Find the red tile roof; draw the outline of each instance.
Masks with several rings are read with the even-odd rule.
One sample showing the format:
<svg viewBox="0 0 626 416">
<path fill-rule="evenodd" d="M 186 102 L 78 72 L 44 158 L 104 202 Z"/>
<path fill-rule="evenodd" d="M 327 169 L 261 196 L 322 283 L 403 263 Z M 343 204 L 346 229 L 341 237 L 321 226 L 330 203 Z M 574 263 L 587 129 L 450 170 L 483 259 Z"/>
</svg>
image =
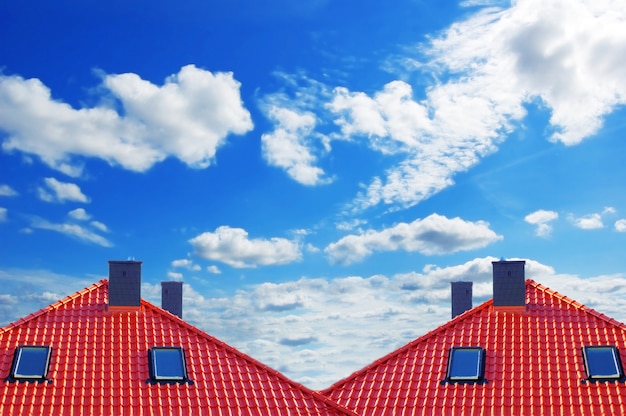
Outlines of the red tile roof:
<svg viewBox="0 0 626 416">
<path fill-rule="evenodd" d="M 626 415 L 626 385 L 625 381 L 593 382 L 587 380 L 581 348 L 587 345 L 614 345 L 619 349 L 622 363 L 626 364 L 626 326 L 528 279 L 526 285 L 527 310 L 522 313 L 495 311 L 491 301 L 485 302 L 335 384 L 321 393 L 361 415 L 528 415 Z M 485 383 L 446 383 L 448 352 L 454 346 L 480 346 L 486 349 Z"/>
<path fill-rule="evenodd" d="M 108 281 L 104 280 L 1 329 L 0 336 L 0 415 L 46 414 L 51 415 L 195 415 L 354 415 L 318 393 L 310 390 L 167 312 L 143 300 L 139 311 L 115 313 L 107 311 Z M 184 349 L 189 377 L 194 383 L 149 384 L 148 349 L 154 346 L 179 346 Z M 52 353 L 48 376 L 51 382 L 14 382 L 8 380 L 16 346 L 33 344 L 52 346 Z"/>
</svg>

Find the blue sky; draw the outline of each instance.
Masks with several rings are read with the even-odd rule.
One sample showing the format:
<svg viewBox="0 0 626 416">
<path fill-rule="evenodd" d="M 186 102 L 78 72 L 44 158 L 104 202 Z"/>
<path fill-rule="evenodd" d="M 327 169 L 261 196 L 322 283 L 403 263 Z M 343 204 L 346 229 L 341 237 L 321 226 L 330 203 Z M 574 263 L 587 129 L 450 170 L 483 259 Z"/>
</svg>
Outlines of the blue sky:
<svg viewBox="0 0 626 416">
<path fill-rule="evenodd" d="M 296 2 L 284 0 L 105 2 L 77 1 L 0 2 L 0 301 L 1 326 L 107 276 L 107 260 L 143 260 L 143 297 L 159 305 L 159 281 L 180 278 L 185 282 L 185 319 L 311 388 L 323 388 L 449 319 L 449 282 L 461 279 L 474 280 L 475 305 L 490 297 L 491 261 L 502 258 L 527 260 L 527 276 L 622 321 L 626 321 L 626 210 L 625 181 L 626 14 L 623 2 L 574 0 L 498 2 L 327 0 Z"/>
</svg>

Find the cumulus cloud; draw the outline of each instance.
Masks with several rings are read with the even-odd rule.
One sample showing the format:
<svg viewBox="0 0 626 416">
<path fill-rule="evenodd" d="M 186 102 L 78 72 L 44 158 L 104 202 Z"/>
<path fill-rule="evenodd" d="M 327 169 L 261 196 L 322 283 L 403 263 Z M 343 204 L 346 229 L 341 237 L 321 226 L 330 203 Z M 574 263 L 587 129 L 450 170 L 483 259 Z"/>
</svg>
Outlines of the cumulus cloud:
<svg viewBox="0 0 626 416">
<path fill-rule="evenodd" d="M 328 133 L 330 138 L 365 144 L 385 155 L 394 155 L 394 165 L 372 179 L 353 201 L 353 208 L 358 210 L 381 204 L 410 207 L 452 185 L 454 176 L 471 168 L 487 155 L 497 151 L 499 145 L 526 116 L 525 105 L 538 105 L 550 113 L 549 140 L 574 145 L 595 134 L 601 127 L 605 116 L 626 101 L 626 33 L 622 30 L 626 17 L 623 7 L 609 0 L 593 1 L 585 0 L 544 2 L 540 0 L 515 1 L 510 8 L 488 7 L 453 25 L 417 48 L 416 56 L 404 56 L 403 62 L 412 60 L 413 70 L 437 80 L 416 95 L 412 84 L 399 80 L 389 82 L 378 91 L 367 93 L 337 86 L 323 109 L 315 109 L 319 119 L 332 119 L 340 131 Z M 473 5 L 492 2 L 468 2 Z"/>
<path fill-rule="evenodd" d="M 481 221 L 475 222 L 465 221 L 457 217 L 452 219 L 436 214 L 432 214 L 424 219 L 418 219 L 410 223 L 401 223 L 381 231 L 368 230 L 359 234 L 346 236 L 326 247 L 325 251 L 333 263 L 348 264 L 361 260 L 375 252 L 402 250 L 410 252 L 419 252 L 425 255 L 437 255 L 482 248 L 503 238 L 489 228 L 488 223 Z"/>
<path fill-rule="evenodd" d="M 0 184 L 0 196 L 5 196 L 9 197 L 16 196 L 19 194 L 8 185 L 6 184 Z"/>
<path fill-rule="evenodd" d="M 596 133 L 601 126 L 603 117 L 626 100 L 626 85 L 623 71 L 626 48 L 626 36 L 620 28 L 625 19 L 623 9 L 616 10 L 617 4 L 608 2 L 552 2 L 548 4 L 534 0 L 518 1 L 509 9 L 488 9 L 452 26 L 423 49 L 426 60 L 419 68 L 446 74 L 451 78 L 428 90 L 426 99 L 420 102 L 413 100 L 409 84 L 396 80 L 371 98 L 339 88 L 332 109 L 343 115 L 339 120 L 343 133 L 364 135 L 375 141 L 374 148 L 406 147 L 407 159 L 386 173 L 385 178 L 376 178 L 358 200 L 361 206 L 371 206 L 381 202 L 411 205 L 452 184 L 452 176 L 476 164 L 483 156 L 495 150 L 497 145 L 511 130 L 511 123 L 524 118 L 523 104 L 538 99 L 551 110 L 553 132 L 549 139 L 573 145 Z M 599 66 L 597 57 L 610 51 L 611 57 L 607 63 Z"/>
<path fill-rule="evenodd" d="M 601 215 L 597 213 L 593 213 L 595 214 L 591 214 L 581 217 L 577 218 L 572 216 L 570 218 L 573 223 L 575 227 L 586 230 L 603 228 L 604 226 Z"/>
<path fill-rule="evenodd" d="M 65 103 L 52 99 L 50 90 L 37 79 L 24 79 L 18 76 L 0 76 L 0 129 L 8 132 L 8 139 L 1 144 L 5 151 L 18 151 L 39 156 L 44 163 L 71 176 L 79 176 L 82 171 L 81 157 L 96 157 L 129 170 L 144 171 L 167 157 L 172 156 L 195 168 L 204 168 L 210 165 L 218 147 L 222 145 L 229 134 L 243 134 L 253 129 L 250 114 L 243 106 L 240 96 L 240 86 L 231 73 L 212 73 L 188 64 L 175 74 L 167 78 L 161 87 L 130 73 L 103 76 L 103 88 L 124 110 L 119 111 L 105 104 L 91 108 L 75 109 Z"/>
<path fill-rule="evenodd" d="M 83 194 L 79 186 L 72 183 L 62 182 L 50 177 L 44 179 L 45 187 L 38 187 L 38 195 L 41 200 L 48 202 L 56 202 L 63 203 L 67 201 L 87 203 L 89 202 L 89 198 Z"/>
<path fill-rule="evenodd" d="M 259 265 L 276 265 L 285 264 L 300 260 L 302 256 L 299 244 L 297 242 L 282 238 L 261 239 L 261 238 L 250 239 L 245 229 L 220 226 L 213 232 L 205 232 L 189 240 L 198 256 L 205 259 L 222 262 L 236 268 L 247 268 Z"/>
<path fill-rule="evenodd" d="M 527 223 L 532 224 L 537 226 L 535 232 L 537 236 L 542 237 L 548 237 L 552 231 L 552 227 L 550 223 L 555 220 L 559 217 L 558 213 L 554 211 L 542 210 L 538 210 L 534 212 L 527 215 L 524 219 Z"/>
<path fill-rule="evenodd" d="M 568 217 L 575 227 L 586 230 L 588 230 L 604 228 L 603 218 L 608 215 L 617 213 L 614 207 L 605 207 L 601 213 L 592 213 L 581 217 L 577 217 L 573 214 L 570 214 Z"/>
<path fill-rule="evenodd" d="M 626 219 L 619 219 L 621 220 L 617 220 L 614 225 L 616 231 L 621 232 L 626 232 Z"/>
</svg>

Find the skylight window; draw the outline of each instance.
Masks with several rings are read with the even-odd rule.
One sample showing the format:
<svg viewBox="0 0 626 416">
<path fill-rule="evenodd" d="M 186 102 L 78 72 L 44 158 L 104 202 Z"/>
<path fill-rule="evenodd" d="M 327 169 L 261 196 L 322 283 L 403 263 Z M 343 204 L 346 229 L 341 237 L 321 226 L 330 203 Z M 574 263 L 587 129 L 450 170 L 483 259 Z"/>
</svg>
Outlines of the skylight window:
<svg viewBox="0 0 626 416">
<path fill-rule="evenodd" d="M 583 353 L 586 371 L 589 379 L 618 379 L 624 376 L 619 354 L 617 348 L 613 346 L 585 346 L 583 349 Z"/>
<path fill-rule="evenodd" d="M 483 379 L 484 365 L 484 351 L 482 347 L 453 347 L 449 353 L 447 380 L 456 382 L 459 381 L 479 381 Z"/>
<path fill-rule="evenodd" d="M 187 380 L 187 376 L 184 352 L 182 348 L 178 347 L 153 347 L 149 352 L 151 374 L 151 378 L 156 381 L 183 381 Z"/>
<path fill-rule="evenodd" d="M 13 367 L 11 371 L 11 378 L 21 380 L 44 380 L 47 376 L 51 353 L 51 348 L 48 346 L 21 346 L 16 349 L 14 358 Z"/>
</svg>

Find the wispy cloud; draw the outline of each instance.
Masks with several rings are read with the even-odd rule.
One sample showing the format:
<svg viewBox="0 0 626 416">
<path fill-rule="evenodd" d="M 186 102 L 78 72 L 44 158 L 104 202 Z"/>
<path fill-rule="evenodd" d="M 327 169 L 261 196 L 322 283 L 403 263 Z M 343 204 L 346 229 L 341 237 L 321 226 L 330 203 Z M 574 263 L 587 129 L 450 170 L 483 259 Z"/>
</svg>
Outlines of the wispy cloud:
<svg viewBox="0 0 626 416">
<path fill-rule="evenodd" d="M 78 208 L 68 212 L 68 221 L 57 223 L 38 217 L 31 217 L 31 228 L 36 229 L 54 231 L 63 234 L 80 241 L 105 247 L 112 247 L 113 243 L 106 238 L 99 234 L 100 233 L 109 231 L 107 226 L 99 221 L 89 221 L 92 217 L 82 208 Z"/>
<path fill-rule="evenodd" d="M 436 214 L 432 214 L 424 219 L 418 219 L 410 223 L 401 223 L 381 231 L 368 230 L 359 234 L 351 235 L 342 238 L 338 241 L 327 246 L 325 250 L 333 263 L 349 264 L 360 260 L 376 252 L 401 250 L 411 252 L 419 252 L 426 255 L 437 255 L 469 250 L 484 247 L 503 238 L 489 228 L 488 224 L 482 221 L 474 222 L 466 221 L 459 218 L 449 218 Z"/>
<path fill-rule="evenodd" d="M 71 210 L 68 214 L 69 217 L 75 219 L 75 220 L 84 221 L 88 220 L 92 217 L 88 214 L 87 214 L 86 210 L 82 208 L 76 208 L 78 209 Z"/>
<path fill-rule="evenodd" d="M 550 223 L 555 220 L 559 217 L 558 213 L 554 211 L 542 210 L 538 210 L 534 212 L 527 215 L 524 219 L 527 223 L 532 224 L 537 226 L 535 232 L 536 235 L 540 237 L 546 237 L 550 236 L 552 231 L 552 227 Z"/>
<path fill-rule="evenodd" d="M 73 183 L 62 182 L 52 177 L 44 178 L 45 187 L 38 187 L 38 195 L 41 200 L 48 202 L 56 202 L 63 203 L 69 201 L 75 202 L 88 203 L 89 199 L 81 190 L 79 186 Z M 75 214 L 76 215 L 80 215 L 80 211 Z"/>
<path fill-rule="evenodd" d="M 201 270 L 201 267 L 193 262 L 192 260 L 188 259 L 176 259 L 178 260 L 173 260 L 171 263 L 172 267 L 179 268 L 183 268 L 192 271 L 197 271 Z"/>
<path fill-rule="evenodd" d="M 5 184 L 0 184 L 0 196 L 10 197 L 19 195 L 18 194 L 18 192 L 11 188 L 9 185 Z"/>
<path fill-rule="evenodd" d="M 222 262 L 236 268 L 244 268 L 255 267 L 259 265 L 279 265 L 299 261 L 302 256 L 298 242 L 276 237 L 268 239 L 256 238 L 250 239 L 245 229 L 220 226 L 213 232 L 205 232 L 193 238 L 189 241 L 193 247 L 196 255 L 205 259 Z"/>
<path fill-rule="evenodd" d="M 30 226 L 34 229 L 39 229 L 53 231 L 60 233 L 81 241 L 105 247 L 112 247 L 113 245 L 109 240 L 102 236 L 92 229 L 78 223 L 65 222 L 63 223 L 54 223 L 39 217 L 32 217 Z"/>
<path fill-rule="evenodd" d="M 155 85 L 132 73 L 113 75 L 103 74 L 102 88 L 124 109 L 123 113 L 104 105 L 91 108 L 74 109 L 70 105 L 52 99 L 50 91 L 39 79 L 24 79 L 18 76 L 0 76 L 0 128 L 10 134 L 1 146 L 6 150 L 15 150 L 39 156 L 49 166 L 72 176 L 80 176 L 83 167 L 79 157 L 96 157 L 129 170 L 144 171 L 169 156 L 175 157 L 190 166 L 200 168 L 209 166 L 216 153 L 229 134 L 242 134 L 252 130 L 252 120 L 240 97 L 240 86 L 231 73 L 213 73 L 188 65 L 166 79 L 162 86 Z"/>
<path fill-rule="evenodd" d="M 1 207 L 0 208 L 0 222 L 4 222 L 7 221 L 7 212 L 8 212 L 7 208 Z"/>
</svg>

